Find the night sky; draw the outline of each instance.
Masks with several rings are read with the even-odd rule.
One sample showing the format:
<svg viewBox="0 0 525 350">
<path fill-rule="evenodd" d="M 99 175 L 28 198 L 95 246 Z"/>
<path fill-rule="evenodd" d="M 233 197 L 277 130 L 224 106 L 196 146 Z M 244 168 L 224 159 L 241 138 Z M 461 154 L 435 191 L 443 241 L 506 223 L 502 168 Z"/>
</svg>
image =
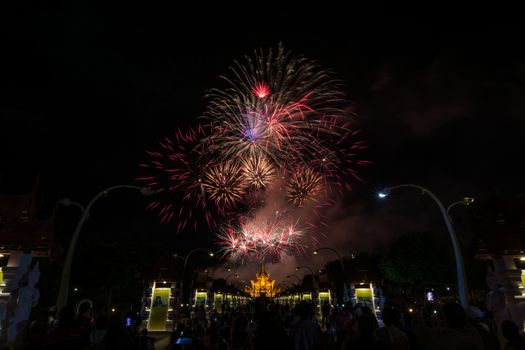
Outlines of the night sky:
<svg viewBox="0 0 525 350">
<path fill-rule="evenodd" d="M 3 89 L 0 120 L 1 188 L 3 192 L 20 192 L 30 188 L 35 174 L 41 175 L 39 201 L 44 208 L 53 206 L 57 198 L 67 197 L 85 203 L 100 190 L 115 184 L 133 184 L 146 150 L 155 146 L 159 139 L 181 126 L 191 125 L 204 110 L 203 93 L 218 84 L 218 75 L 224 73 L 232 62 L 260 47 L 275 47 L 280 42 L 295 53 L 304 55 L 333 70 L 345 81 L 358 126 L 369 147 L 361 156 L 374 164 L 358 171 L 367 182 L 355 184 L 355 190 L 332 210 L 332 229 L 325 243 L 336 244 L 343 249 L 372 249 L 397 234 L 417 230 L 445 230 L 433 202 L 412 191 L 398 191 L 386 204 L 377 202 L 375 192 L 388 184 L 415 183 L 432 189 L 446 204 L 471 194 L 480 201 L 524 194 L 523 169 L 525 94 L 525 61 L 521 50 L 522 42 L 515 28 L 505 27 L 465 32 L 428 31 L 406 28 L 400 31 L 386 24 L 385 29 L 360 27 L 321 32 L 314 26 L 290 31 L 241 29 L 225 33 L 211 29 L 189 35 L 190 28 L 173 25 L 170 14 L 158 9 L 158 18 L 141 16 L 141 8 L 104 7 L 86 3 L 70 6 L 51 5 L 25 9 L 16 16 L 9 28 L 3 51 L 2 80 Z M 155 241 L 172 243 L 174 251 L 184 251 L 211 242 L 210 232 L 199 232 L 198 239 L 188 231 L 176 236 L 174 225 L 159 225 L 155 214 L 143 211 L 144 201 L 138 194 L 121 192 L 98 204 L 87 229 L 92 234 L 109 234 L 122 226 L 135 234 L 141 230 Z M 72 209 L 63 209 L 65 215 L 76 216 Z"/>
</svg>

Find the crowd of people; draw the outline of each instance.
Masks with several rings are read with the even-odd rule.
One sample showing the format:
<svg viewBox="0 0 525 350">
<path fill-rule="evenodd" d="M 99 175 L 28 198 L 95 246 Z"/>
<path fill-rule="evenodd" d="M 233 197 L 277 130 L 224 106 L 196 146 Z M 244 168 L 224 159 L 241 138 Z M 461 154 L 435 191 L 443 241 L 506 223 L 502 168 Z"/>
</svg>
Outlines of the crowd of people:
<svg viewBox="0 0 525 350">
<path fill-rule="evenodd" d="M 387 306 L 381 311 L 379 320 L 371 309 L 363 305 L 327 306 L 318 307 L 306 301 L 293 306 L 279 304 L 268 301 L 251 303 L 233 308 L 223 307 L 220 312 L 199 306 L 177 324 L 171 335 L 167 349 L 238 350 L 312 350 L 316 349 L 331 350 L 358 350 L 362 349 L 379 350 L 452 350 L 456 349 L 489 350 L 525 350 L 525 340 L 516 324 L 511 321 L 504 321 L 498 329 L 490 319 L 464 310 L 459 304 L 452 302 L 436 307 L 422 307 L 403 314 L 396 306 Z M 87 303 L 81 306 L 75 315 L 74 308 L 66 307 L 57 314 L 53 311 L 43 310 L 35 314 L 26 332 L 23 344 L 15 344 L 11 349 L 62 349 L 73 350 L 77 349 L 118 350 L 122 349 L 139 350 L 162 350 L 144 328 L 140 315 L 98 312 L 94 314 Z M 502 348 L 498 336 L 504 339 Z"/>
<path fill-rule="evenodd" d="M 76 311 L 73 307 L 67 306 L 58 312 L 53 308 L 49 309 L 43 308 L 36 310 L 27 329 L 21 330 L 21 336 L 17 338 L 17 342 L 12 344 L 6 349 L 15 350 L 85 350 L 106 350 L 115 349 L 154 350 L 154 339 L 148 335 L 146 329 L 141 329 L 140 315 L 134 312 L 124 315 L 118 312 L 106 312 L 104 308 L 95 313 L 89 303 L 83 303 Z M 125 315 L 132 315 L 137 317 L 131 317 L 132 321 Z"/>
<path fill-rule="evenodd" d="M 468 312 L 455 302 L 449 302 L 441 306 L 429 305 L 404 313 L 394 306 L 386 306 L 381 312 L 379 321 L 371 308 L 360 305 L 337 307 L 321 306 L 320 310 L 309 303 L 301 303 L 293 306 L 271 303 L 247 305 L 233 309 L 226 308 L 222 313 L 211 312 L 208 319 L 203 307 L 196 310 L 188 321 L 180 324 L 172 334 L 171 349 L 211 349 L 215 350 L 230 349 L 251 350 L 270 349 L 274 350 L 285 349 L 304 350 L 315 349 L 338 350 L 351 349 L 412 350 L 452 350 L 456 349 L 489 350 L 510 350 L 525 349 L 525 338 L 520 334 L 518 326 L 511 321 L 504 321 L 499 330 L 488 313 L 473 309 Z M 504 346 L 500 346 L 498 331 L 502 337 Z"/>
<path fill-rule="evenodd" d="M 467 349 L 480 350 L 512 350 L 525 349 L 525 339 L 519 331 L 519 327 L 511 321 L 506 321 L 498 328 L 488 312 L 473 307 L 467 311 L 455 302 L 449 302 L 442 305 L 425 305 L 405 313 L 395 306 L 387 306 L 380 311 L 381 319 L 377 318 L 372 309 L 362 305 L 346 305 L 342 307 L 330 307 L 326 304 L 318 308 L 309 303 L 301 303 L 294 306 L 276 304 L 272 303 L 247 305 L 233 309 L 226 309 L 221 313 L 211 312 L 209 319 L 205 319 L 204 309 L 196 311 L 188 322 L 179 325 L 172 335 L 172 349 L 183 348 L 177 342 L 184 334 L 192 336 L 192 349 L 270 349 L 274 350 L 283 349 L 306 350 L 311 349 L 342 350 L 346 349 L 417 350 Z M 501 335 L 502 343 L 497 337 Z"/>
</svg>

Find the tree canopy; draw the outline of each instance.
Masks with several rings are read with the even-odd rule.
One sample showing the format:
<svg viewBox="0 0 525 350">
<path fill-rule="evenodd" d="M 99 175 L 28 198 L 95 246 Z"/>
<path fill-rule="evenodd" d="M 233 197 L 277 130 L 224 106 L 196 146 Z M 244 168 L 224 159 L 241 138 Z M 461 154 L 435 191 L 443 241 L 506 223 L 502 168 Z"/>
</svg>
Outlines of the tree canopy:
<svg viewBox="0 0 525 350">
<path fill-rule="evenodd" d="M 450 244 L 446 236 L 442 236 L 430 233 L 409 233 L 403 235 L 391 242 L 388 250 L 380 262 L 380 266 L 386 281 L 404 288 L 413 293 L 422 291 L 425 287 L 449 284 L 453 281 L 454 263 Z"/>
</svg>

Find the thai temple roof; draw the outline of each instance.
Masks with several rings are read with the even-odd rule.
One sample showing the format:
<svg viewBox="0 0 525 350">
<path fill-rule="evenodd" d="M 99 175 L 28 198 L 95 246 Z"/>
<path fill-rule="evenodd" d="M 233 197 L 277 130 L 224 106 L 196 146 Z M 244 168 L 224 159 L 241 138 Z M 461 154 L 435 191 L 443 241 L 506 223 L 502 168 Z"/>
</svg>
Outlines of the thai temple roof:
<svg viewBox="0 0 525 350">
<path fill-rule="evenodd" d="M 251 287 L 246 289 L 246 292 L 250 294 L 254 298 L 266 296 L 264 297 L 274 297 L 278 290 L 275 287 L 275 280 L 271 279 L 270 275 L 265 269 L 263 264 L 261 264 L 261 270 L 256 274 L 256 278 L 253 280 L 251 280 Z"/>
</svg>

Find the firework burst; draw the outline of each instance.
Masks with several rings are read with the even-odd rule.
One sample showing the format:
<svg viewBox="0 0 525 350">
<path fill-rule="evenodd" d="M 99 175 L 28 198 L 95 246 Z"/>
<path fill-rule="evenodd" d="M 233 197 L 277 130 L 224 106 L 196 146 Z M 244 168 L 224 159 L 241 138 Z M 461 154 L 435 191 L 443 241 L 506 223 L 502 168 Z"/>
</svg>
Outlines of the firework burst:
<svg viewBox="0 0 525 350">
<path fill-rule="evenodd" d="M 336 126 L 332 120 L 326 120 L 323 122 L 326 129 L 336 128 L 338 131 L 338 136 L 334 136 L 321 138 L 316 138 L 322 145 L 310 163 L 312 168 L 322 174 L 324 179 L 325 189 L 331 190 L 335 187 L 337 193 L 344 191 L 351 191 L 354 180 L 363 182 L 363 179 L 358 175 L 357 168 L 370 165 L 370 162 L 360 159 L 362 150 L 366 148 L 365 143 L 359 139 L 360 130 L 353 130 L 350 121 Z"/>
<path fill-rule="evenodd" d="M 268 85 L 263 82 L 264 83 L 256 83 L 253 88 L 252 91 L 254 95 L 260 99 L 262 99 L 270 95 L 270 89 Z"/>
<path fill-rule="evenodd" d="M 205 134 L 202 128 L 199 127 L 195 130 L 191 128 L 184 132 L 177 128 L 173 137 L 166 137 L 159 142 L 159 149 L 154 151 L 146 151 L 150 158 L 147 162 L 139 164 L 148 174 L 135 179 L 141 182 L 155 193 L 146 209 L 157 211 L 161 218 L 161 222 L 170 222 L 176 219 L 178 221 L 177 230 L 179 231 L 185 228 L 188 223 L 192 222 L 195 230 L 200 218 L 198 214 L 203 214 L 208 225 L 213 227 L 215 223 L 212 212 L 209 211 L 203 187 L 201 183 L 201 176 L 203 165 L 200 151 L 201 139 Z"/>
<path fill-rule="evenodd" d="M 274 180 L 276 173 L 274 168 L 271 163 L 267 161 L 265 157 L 255 154 L 256 155 L 241 159 L 240 166 L 241 164 L 241 170 L 244 177 L 248 186 L 257 189 L 261 189 L 267 187 Z"/>
<path fill-rule="evenodd" d="M 319 173 L 309 168 L 302 168 L 293 173 L 286 187 L 286 196 L 289 202 L 299 207 L 301 207 L 309 202 L 315 202 L 318 195 L 322 192 L 323 186 L 323 178 Z"/>
<path fill-rule="evenodd" d="M 203 173 L 202 178 L 202 186 L 209 196 L 209 199 L 214 202 L 221 213 L 225 213 L 226 211 L 236 207 L 236 205 L 242 201 L 244 197 L 246 186 L 246 180 L 242 175 L 241 170 L 237 164 L 231 161 L 208 166 Z"/>
<path fill-rule="evenodd" d="M 226 225 L 220 232 L 218 236 L 218 242 L 224 256 L 235 262 L 251 261 L 255 260 L 259 261 L 268 260 L 279 261 L 283 256 L 293 254 L 304 250 L 304 247 L 306 235 L 304 230 L 299 229 L 299 222 L 288 221 L 275 217 L 271 219 L 251 218 L 242 218 L 237 226 L 231 225 Z"/>
<path fill-rule="evenodd" d="M 223 89 L 214 89 L 207 95 L 208 103 L 205 114 L 210 126 L 214 146 L 220 149 L 220 153 L 224 158 L 239 157 L 260 153 L 281 167 L 285 166 L 292 159 L 307 159 L 313 156 L 321 145 L 313 139 L 312 135 L 322 133 L 337 134 L 337 130 L 333 126 L 329 129 L 325 128 L 323 121 L 327 116 L 337 118 L 344 115 L 341 82 L 333 78 L 331 73 L 322 69 L 314 62 L 301 57 L 294 57 L 281 46 L 275 51 L 256 51 L 254 57 L 245 57 L 246 64 L 237 63 L 231 70 L 231 75 L 222 77 L 230 87 Z"/>
</svg>

